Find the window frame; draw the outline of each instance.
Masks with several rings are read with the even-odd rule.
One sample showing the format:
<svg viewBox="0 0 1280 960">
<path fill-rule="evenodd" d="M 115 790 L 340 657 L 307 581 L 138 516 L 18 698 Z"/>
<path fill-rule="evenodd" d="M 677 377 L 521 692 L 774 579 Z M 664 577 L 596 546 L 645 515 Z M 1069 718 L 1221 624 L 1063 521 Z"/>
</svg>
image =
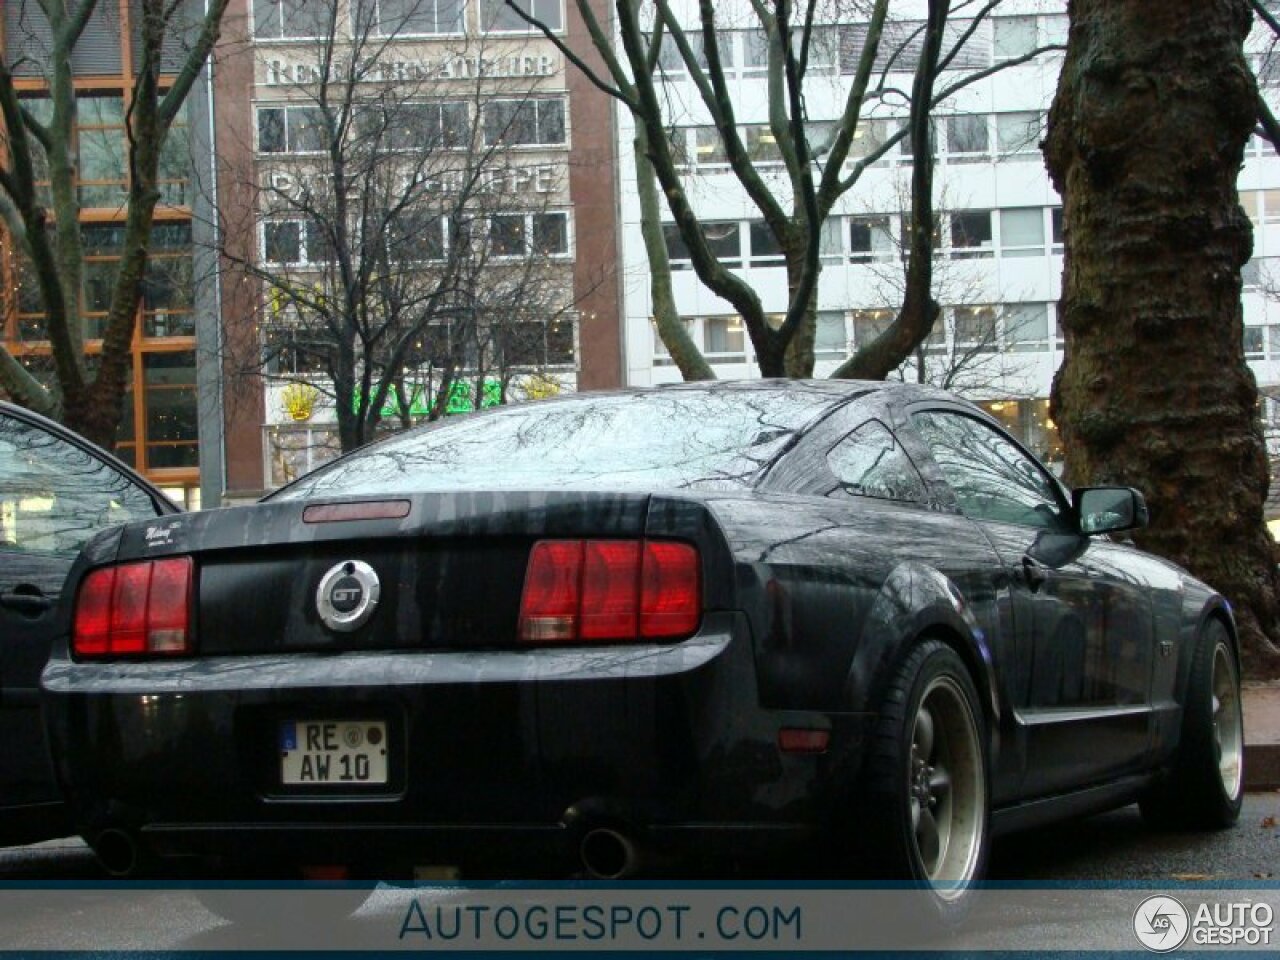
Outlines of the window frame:
<svg viewBox="0 0 1280 960">
<path fill-rule="evenodd" d="M 1032 453 L 988 414 L 978 408 L 942 401 L 926 400 L 906 405 L 902 411 L 906 422 L 897 431 L 899 440 L 911 456 L 913 447 L 917 453 L 912 459 L 930 487 L 935 499 L 939 498 L 958 515 L 978 524 L 992 523 L 1013 526 L 1026 530 L 1046 530 L 1056 533 L 1074 532 L 1074 513 L 1069 495 L 1057 477 Z M 932 450 L 916 423 L 916 415 L 925 413 L 933 413 L 964 418 L 991 429 L 1031 463 L 1051 491 L 1059 511 L 1057 518 L 1059 523 L 1052 526 L 1038 526 L 1000 519 L 972 517 L 963 510 L 961 503 Z"/>
<path fill-rule="evenodd" d="M 379 28 L 383 22 L 381 7 L 383 0 L 364 0 L 371 4 L 374 16 L 370 29 L 371 35 L 384 39 L 392 39 L 396 40 L 454 38 L 465 36 L 467 31 L 469 0 L 459 0 L 460 7 L 456 30 L 426 32 L 415 30 L 402 30 L 391 33 L 385 33 Z M 351 26 L 353 31 L 358 29 L 358 19 L 354 12 L 360 0 L 352 0 L 351 7 L 352 11 Z M 442 0 L 430 0 L 434 9 L 436 23 L 439 24 L 439 7 Z"/>
<path fill-rule="evenodd" d="M 324 38 L 322 34 L 296 35 L 284 35 L 284 19 L 282 11 L 279 17 L 281 32 L 275 35 L 265 35 L 260 32 L 257 15 L 257 7 L 259 0 L 249 0 L 248 9 L 249 36 L 253 42 L 288 43 L 309 42 L 313 43 Z M 264 0 L 275 7 L 283 7 L 281 0 Z"/>
<path fill-rule="evenodd" d="M 891 425 L 873 414 L 851 429 L 843 431 L 841 435 L 826 447 L 823 457 L 823 467 L 837 483 L 823 494 L 828 498 L 838 500 L 874 500 L 888 503 L 924 506 L 929 502 L 930 490 L 928 482 Z M 858 493 L 848 489 L 849 485 L 832 466 L 832 456 L 838 448 L 852 439 L 856 433 L 869 428 L 882 430 L 892 441 L 894 447 L 901 455 L 919 483 L 919 498 L 882 496 L 874 493 Z"/>
<path fill-rule="evenodd" d="M 522 151 L 571 148 L 570 114 L 566 96 L 562 94 L 550 95 L 534 95 L 523 97 L 495 97 L 485 100 L 481 106 L 479 120 L 482 144 L 488 147 L 500 146 L 505 149 Z M 556 103 L 560 105 L 563 136 L 562 141 L 547 141 L 543 140 L 512 142 L 506 138 L 512 127 L 510 123 L 496 140 L 489 140 L 488 111 L 497 104 L 516 104 L 517 111 L 524 106 L 532 106 L 534 113 L 535 134 L 540 136 L 541 121 L 538 105 L 544 103 Z"/>
<path fill-rule="evenodd" d="M 517 36 L 539 35 L 539 29 L 527 23 L 521 27 L 497 28 L 487 26 L 485 22 L 487 5 L 486 0 L 478 0 L 476 7 L 476 25 L 480 35 Z M 566 31 L 566 25 L 567 13 L 565 0 L 557 0 L 559 8 L 559 25 L 551 30 L 552 34 L 563 35 Z M 497 0 L 497 7 L 505 6 L 504 0 Z M 531 12 L 530 16 L 537 16 Z"/>
<path fill-rule="evenodd" d="M 498 253 L 490 249 L 489 256 L 496 263 L 513 263 L 534 257 L 545 257 L 557 261 L 572 258 L 574 245 L 573 241 L 572 220 L 567 209 L 555 209 L 536 211 L 507 210 L 491 212 L 486 218 L 484 234 L 487 243 L 492 243 L 493 219 L 498 218 L 520 219 L 523 243 L 523 251 L 516 253 Z M 562 219 L 565 247 L 562 251 L 552 252 L 541 251 L 535 247 L 536 224 L 539 218 L 554 218 Z"/>
</svg>

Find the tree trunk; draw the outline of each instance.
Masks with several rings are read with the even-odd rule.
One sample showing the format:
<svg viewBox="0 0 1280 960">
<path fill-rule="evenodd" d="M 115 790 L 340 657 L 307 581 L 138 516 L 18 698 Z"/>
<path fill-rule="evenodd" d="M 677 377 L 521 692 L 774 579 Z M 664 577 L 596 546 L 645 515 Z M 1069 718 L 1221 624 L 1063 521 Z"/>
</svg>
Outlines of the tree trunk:
<svg viewBox="0 0 1280 960">
<path fill-rule="evenodd" d="M 1066 251 L 1061 321 L 1066 359 L 1054 382 L 1051 412 L 1065 439 L 1068 477 L 1076 484 L 1127 483 L 1144 490 L 1151 508 L 1151 526 L 1135 536 L 1139 545 L 1176 561 L 1226 595 L 1234 606 L 1243 641 L 1246 671 L 1254 675 L 1280 673 L 1280 614 L 1274 545 L 1262 522 L 1269 469 L 1257 411 L 1257 388 L 1243 355 L 1240 270 L 1252 252 L 1250 225 L 1238 202 L 1235 182 L 1255 116 L 1257 92 L 1242 50 L 1251 22 L 1246 0 L 1071 0 L 1069 48 L 1050 117 L 1046 156 L 1051 175 L 1064 200 Z"/>
<path fill-rule="evenodd" d="M 658 187 L 649 152 L 646 132 L 642 125 L 637 125 L 634 140 L 634 154 L 637 188 L 641 206 L 641 231 L 650 267 L 650 285 L 654 321 L 658 334 L 685 381 L 716 380 L 715 373 L 693 340 L 676 307 L 671 280 L 671 269 L 662 228 Z"/>
<path fill-rule="evenodd" d="M 785 358 L 787 377 L 804 379 L 812 377 L 815 358 L 817 297 L 818 287 L 816 281 L 810 290 L 804 318 L 787 344 Z M 795 231 L 798 235 L 793 244 L 788 244 L 787 259 L 789 302 L 794 302 L 798 292 L 808 239 L 802 231 Z"/>
</svg>

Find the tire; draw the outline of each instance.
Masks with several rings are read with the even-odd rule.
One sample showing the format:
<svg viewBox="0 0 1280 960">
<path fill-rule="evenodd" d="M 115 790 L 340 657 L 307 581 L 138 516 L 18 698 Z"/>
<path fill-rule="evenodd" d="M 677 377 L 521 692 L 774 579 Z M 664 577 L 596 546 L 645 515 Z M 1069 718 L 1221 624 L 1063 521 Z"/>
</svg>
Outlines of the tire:
<svg viewBox="0 0 1280 960">
<path fill-rule="evenodd" d="M 1217 618 L 1207 621 L 1196 643 L 1185 696 L 1180 741 L 1169 772 L 1140 797 L 1140 808 L 1146 822 L 1163 829 L 1208 830 L 1228 828 L 1237 821 L 1243 801 L 1243 724 L 1239 672 L 1227 627 Z"/>
<path fill-rule="evenodd" d="M 885 691 L 857 791 L 854 845 L 866 875 L 873 880 L 906 884 L 919 890 L 925 911 L 914 916 L 930 927 L 947 929 L 961 922 L 973 901 L 970 888 L 983 877 L 990 846 L 990 796 L 987 733 L 978 693 L 966 667 L 956 652 L 938 640 L 924 640 L 908 652 Z"/>
</svg>

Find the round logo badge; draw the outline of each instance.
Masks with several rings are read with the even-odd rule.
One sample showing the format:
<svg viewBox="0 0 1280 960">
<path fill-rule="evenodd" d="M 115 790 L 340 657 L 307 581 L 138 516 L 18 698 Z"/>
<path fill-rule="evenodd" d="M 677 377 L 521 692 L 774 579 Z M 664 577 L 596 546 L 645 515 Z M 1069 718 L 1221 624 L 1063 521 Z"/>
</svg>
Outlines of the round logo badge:
<svg viewBox="0 0 1280 960">
<path fill-rule="evenodd" d="M 380 583 L 376 571 L 365 562 L 350 559 L 331 568 L 322 577 L 316 590 L 316 605 L 320 619 L 329 629 L 339 632 L 351 632 L 366 624 L 380 601 Z"/>
<path fill-rule="evenodd" d="M 1141 945 L 1154 952 L 1163 953 L 1177 949 L 1186 940 L 1190 925 L 1190 916 L 1181 902 L 1171 896 L 1155 895 L 1144 900 L 1135 911 L 1133 919 L 1134 932 Z"/>
</svg>

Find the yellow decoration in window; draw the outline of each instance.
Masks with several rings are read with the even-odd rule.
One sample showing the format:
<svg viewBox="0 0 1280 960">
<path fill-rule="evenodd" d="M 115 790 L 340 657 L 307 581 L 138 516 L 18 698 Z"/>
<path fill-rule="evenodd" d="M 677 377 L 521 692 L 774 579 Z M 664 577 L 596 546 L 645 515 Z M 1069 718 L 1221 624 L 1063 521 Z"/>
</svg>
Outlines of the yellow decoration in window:
<svg viewBox="0 0 1280 960">
<path fill-rule="evenodd" d="M 292 383 L 282 391 L 282 405 L 292 420 L 297 421 L 305 421 L 311 418 L 319 392 L 315 387 L 304 383 Z"/>
</svg>

